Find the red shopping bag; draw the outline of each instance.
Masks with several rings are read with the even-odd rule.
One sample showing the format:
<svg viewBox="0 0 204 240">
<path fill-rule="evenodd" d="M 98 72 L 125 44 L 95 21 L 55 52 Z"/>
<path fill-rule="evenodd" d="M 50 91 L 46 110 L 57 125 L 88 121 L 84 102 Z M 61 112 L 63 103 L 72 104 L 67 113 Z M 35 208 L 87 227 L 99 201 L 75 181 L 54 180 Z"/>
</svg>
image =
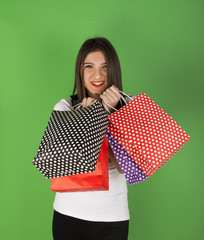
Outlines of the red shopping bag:
<svg viewBox="0 0 204 240">
<path fill-rule="evenodd" d="M 57 192 L 66 192 L 87 191 L 109 190 L 109 186 L 108 165 L 108 141 L 106 137 L 105 136 L 102 145 L 97 162 L 95 170 L 92 172 L 85 173 L 73 175 L 54 178 L 51 179 L 51 190 Z"/>
<path fill-rule="evenodd" d="M 123 147 L 148 177 L 152 175 L 156 171 L 176 153 L 180 150 L 183 145 L 191 138 L 170 116 L 153 101 L 144 93 L 142 93 L 127 104 L 107 117 L 110 119 L 108 130 Z"/>
</svg>

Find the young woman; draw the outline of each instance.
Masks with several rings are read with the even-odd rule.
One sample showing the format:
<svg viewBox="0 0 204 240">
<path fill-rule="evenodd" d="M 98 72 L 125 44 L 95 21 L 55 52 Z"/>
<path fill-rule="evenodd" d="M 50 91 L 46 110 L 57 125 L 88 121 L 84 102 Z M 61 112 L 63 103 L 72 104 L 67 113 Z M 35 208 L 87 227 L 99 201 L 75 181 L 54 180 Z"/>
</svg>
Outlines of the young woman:
<svg viewBox="0 0 204 240">
<path fill-rule="evenodd" d="M 54 204 L 54 208 L 53 223 L 52 227 L 54 240 L 127 240 L 128 236 L 129 215 L 126 180 L 109 145 L 109 191 L 74 192 L 56 193 Z M 117 109 L 126 104 L 120 101 L 121 96 L 118 90 L 122 90 L 121 69 L 117 53 L 111 43 L 106 38 L 93 38 L 85 41 L 81 47 L 77 56 L 75 71 L 75 84 L 73 94 L 70 99 L 63 99 L 55 105 L 54 110 L 68 111 L 78 103 L 82 103 L 82 107 L 86 107 L 98 100 L 101 104 L 103 99 L 108 104 L 107 107 L 110 112 L 115 111 L 109 105 Z M 126 102 L 131 101 L 126 96 Z M 74 93 L 77 89 L 77 94 Z"/>
</svg>

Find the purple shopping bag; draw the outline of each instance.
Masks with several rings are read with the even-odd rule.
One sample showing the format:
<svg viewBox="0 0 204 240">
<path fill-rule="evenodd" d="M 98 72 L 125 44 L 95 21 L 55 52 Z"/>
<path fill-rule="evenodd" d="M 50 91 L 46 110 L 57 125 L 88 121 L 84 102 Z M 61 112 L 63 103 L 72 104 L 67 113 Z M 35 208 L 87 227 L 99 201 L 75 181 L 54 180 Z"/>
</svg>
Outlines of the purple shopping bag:
<svg viewBox="0 0 204 240">
<path fill-rule="evenodd" d="M 143 182 L 147 177 L 145 174 L 133 159 L 129 155 L 126 151 L 119 143 L 109 131 L 107 131 L 106 134 L 106 136 L 116 158 L 125 177 L 129 185 L 134 184 L 141 182 Z"/>
</svg>

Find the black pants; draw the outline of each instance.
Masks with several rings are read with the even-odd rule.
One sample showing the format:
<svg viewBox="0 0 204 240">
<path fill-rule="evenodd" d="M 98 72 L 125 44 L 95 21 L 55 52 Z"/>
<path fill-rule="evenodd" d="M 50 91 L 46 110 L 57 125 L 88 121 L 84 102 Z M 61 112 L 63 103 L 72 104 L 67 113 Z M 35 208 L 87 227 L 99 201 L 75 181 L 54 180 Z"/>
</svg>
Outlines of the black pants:
<svg viewBox="0 0 204 240">
<path fill-rule="evenodd" d="M 53 221 L 52 225 L 53 239 L 56 240 L 126 240 L 128 239 L 128 235 L 129 221 L 111 222 L 101 222 L 87 221 L 64 215 L 54 210 Z"/>
</svg>

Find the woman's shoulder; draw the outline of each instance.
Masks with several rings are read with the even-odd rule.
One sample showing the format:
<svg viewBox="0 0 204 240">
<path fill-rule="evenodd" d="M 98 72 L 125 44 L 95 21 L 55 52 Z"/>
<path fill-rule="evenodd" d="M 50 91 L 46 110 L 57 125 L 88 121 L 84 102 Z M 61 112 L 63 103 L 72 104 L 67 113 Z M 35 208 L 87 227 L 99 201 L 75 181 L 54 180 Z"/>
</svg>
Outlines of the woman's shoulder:
<svg viewBox="0 0 204 240">
<path fill-rule="evenodd" d="M 71 98 L 67 99 L 62 99 L 58 102 L 56 103 L 53 110 L 60 111 L 69 111 L 72 106 L 72 102 Z"/>
</svg>

